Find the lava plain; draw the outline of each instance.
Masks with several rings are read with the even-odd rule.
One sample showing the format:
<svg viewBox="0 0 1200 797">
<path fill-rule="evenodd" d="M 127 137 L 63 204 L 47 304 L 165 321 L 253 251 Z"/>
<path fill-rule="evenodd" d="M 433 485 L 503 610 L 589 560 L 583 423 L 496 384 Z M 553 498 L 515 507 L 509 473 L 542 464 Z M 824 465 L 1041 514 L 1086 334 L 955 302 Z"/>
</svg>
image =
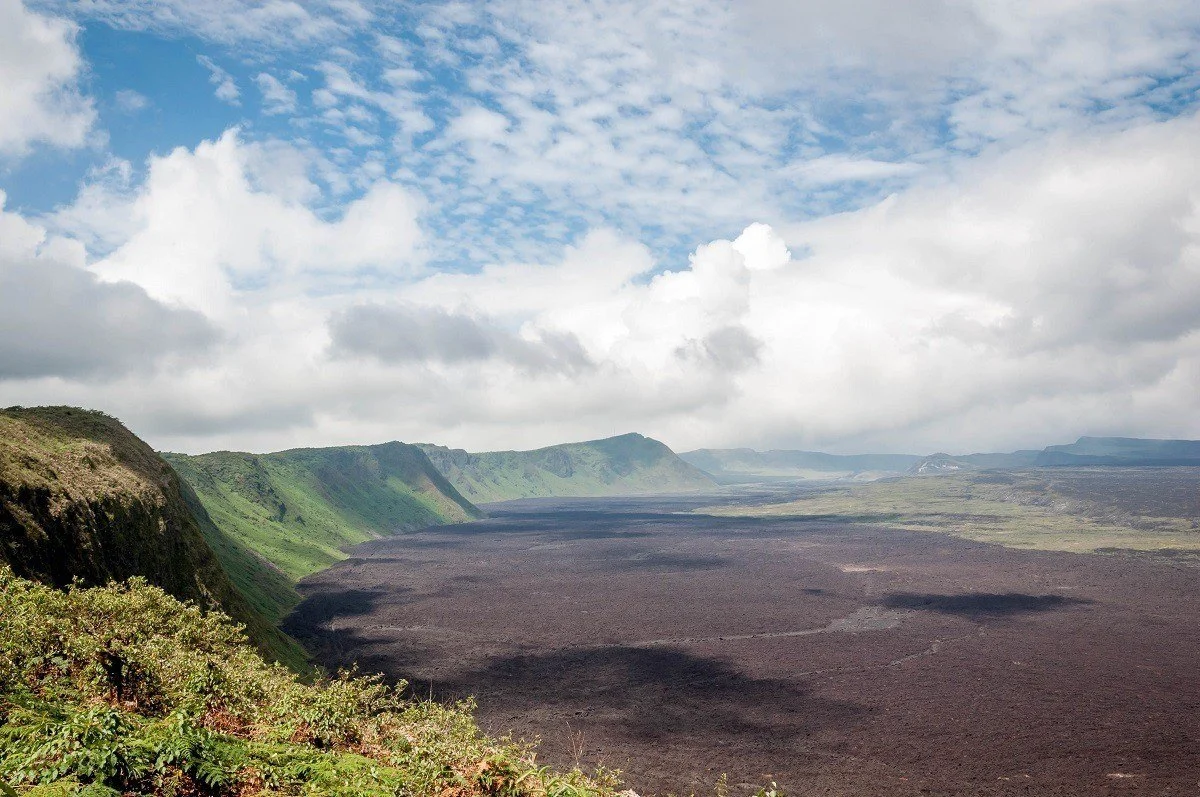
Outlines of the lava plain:
<svg viewBox="0 0 1200 797">
<path fill-rule="evenodd" d="M 1200 787 L 1200 570 L 1171 563 L 1116 557 L 1009 549 L 935 534 L 840 522 L 836 516 L 802 520 L 711 517 L 687 511 L 706 504 L 702 498 L 531 500 L 489 505 L 489 519 L 381 539 L 354 548 L 351 558 L 302 582 L 303 601 L 285 624 L 329 668 L 350 664 L 409 681 L 416 693 L 446 700 L 475 695 L 483 728 L 541 742 L 538 759 L 560 766 L 619 768 L 627 785 L 642 794 L 710 794 L 723 772 L 734 796 L 774 781 L 793 795 L 1196 795 Z"/>
</svg>

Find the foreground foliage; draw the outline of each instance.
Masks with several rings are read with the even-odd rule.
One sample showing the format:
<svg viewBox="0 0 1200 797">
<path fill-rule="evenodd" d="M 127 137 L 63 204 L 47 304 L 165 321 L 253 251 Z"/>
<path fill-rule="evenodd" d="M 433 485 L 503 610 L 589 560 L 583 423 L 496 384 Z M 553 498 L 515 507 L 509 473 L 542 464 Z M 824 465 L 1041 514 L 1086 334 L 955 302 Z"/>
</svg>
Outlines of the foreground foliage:
<svg viewBox="0 0 1200 797">
<path fill-rule="evenodd" d="M 349 672 L 307 683 L 279 664 L 267 664 L 247 643 L 240 628 L 219 612 L 204 612 L 137 578 L 121 585 L 60 590 L 19 578 L 0 566 L 0 781 L 27 795 L 414 795 L 523 797 L 604 797 L 617 788 L 612 772 L 557 774 L 537 765 L 529 747 L 484 736 L 473 721 L 469 702 L 451 706 L 405 698 L 402 689 Z"/>
</svg>

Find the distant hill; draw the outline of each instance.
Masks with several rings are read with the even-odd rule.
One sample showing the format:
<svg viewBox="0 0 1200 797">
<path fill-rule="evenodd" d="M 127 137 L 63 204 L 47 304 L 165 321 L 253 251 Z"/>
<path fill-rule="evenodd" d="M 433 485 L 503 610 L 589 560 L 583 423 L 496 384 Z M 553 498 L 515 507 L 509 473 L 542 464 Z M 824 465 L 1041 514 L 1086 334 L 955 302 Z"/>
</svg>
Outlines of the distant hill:
<svg viewBox="0 0 1200 797">
<path fill-rule="evenodd" d="M 906 471 L 906 475 L 920 476 L 933 475 L 942 475 L 969 470 L 975 470 L 977 466 L 948 454 L 939 452 L 923 458 L 914 464 Z"/>
<path fill-rule="evenodd" d="M 529 451 L 506 451 L 475 453 L 428 444 L 420 446 L 440 472 L 465 496 L 478 503 L 530 497 L 565 496 L 596 496 L 697 491 L 714 487 L 716 482 L 710 476 L 681 459 L 663 443 L 636 433 L 606 439 L 560 445 Z"/>
<path fill-rule="evenodd" d="M 978 469 L 1008 469 L 1029 467 L 1033 466 L 1041 452 L 1034 450 L 1021 450 L 1008 453 L 978 453 L 962 455 L 951 455 L 939 452 L 920 459 L 906 471 L 906 475 L 938 475 Z"/>
<path fill-rule="evenodd" d="M 745 448 L 733 449 L 701 449 L 684 453 L 679 456 L 690 464 L 710 474 L 718 481 L 725 484 L 798 480 L 867 479 L 903 473 L 923 458 L 917 455 L 897 454 L 875 454 L 841 455 L 795 450 L 775 450 L 760 452 Z"/>
<path fill-rule="evenodd" d="M 166 454 L 162 455 L 194 490 L 207 515 L 237 543 L 278 568 L 290 584 L 345 557 L 344 548 L 389 533 L 480 518 L 483 514 L 459 493 L 430 462 L 419 447 L 392 441 L 381 445 L 301 449 L 265 454 L 218 452 L 200 455 Z M 263 604 L 264 609 L 277 619 L 297 601 L 291 589 L 286 596 L 262 595 L 257 588 L 256 573 L 246 562 L 229 558 L 224 562 L 236 584 Z"/>
<path fill-rule="evenodd" d="M 680 454 L 682 459 L 709 474 L 722 484 L 811 480 L 846 480 L 865 481 L 893 475 L 930 475 L 976 469 L 1005 469 L 1066 466 L 1159 466 L 1200 465 L 1200 441 L 1105 437 L 1082 437 L 1074 444 L 1049 446 L 1042 450 L 1023 450 L 952 455 L 940 452 L 926 456 L 898 454 L 837 455 L 810 451 L 776 450 L 761 452 L 750 449 L 701 449 Z"/>
<path fill-rule="evenodd" d="M 955 456 L 956 460 L 978 468 L 1016 468 L 1033 466 L 1041 452 L 1037 450 L 1019 450 L 1012 452 L 975 453 Z"/>
<path fill-rule="evenodd" d="M 272 626 L 274 618 L 243 596 L 222 568 L 222 559 L 242 562 L 245 578 L 259 580 L 262 593 L 290 589 L 286 582 L 235 540 L 222 533 L 205 514 L 193 492 L 151 448 L 112 417 L 96 412 L 66 407 L 0 409 L 0 559 L 18 576 L 61 587 L 78 580 L 87 587 L 139 575 L 176 597 L 221 610 L 247 626 L 249 634 L 265 652 L 296 665 L 305 659 L 298 646 Z"/>
<path fill-rule="evenodd" d="M 1041 466 L 1159 466 L 1200 465 L 1200 441 L 1184 440 L 1169 440 L 1111 437 L 1080 437 L 1074 444 L 1049 446 L 1040 453 L 1035 464 Z"/>
</svg>

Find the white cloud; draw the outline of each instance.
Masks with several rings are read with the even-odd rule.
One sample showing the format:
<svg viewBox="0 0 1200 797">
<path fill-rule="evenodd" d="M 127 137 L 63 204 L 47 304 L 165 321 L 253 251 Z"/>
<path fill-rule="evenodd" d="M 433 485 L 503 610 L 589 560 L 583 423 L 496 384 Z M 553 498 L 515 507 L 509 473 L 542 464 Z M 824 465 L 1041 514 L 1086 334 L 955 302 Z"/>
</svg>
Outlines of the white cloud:
<svg viewBox="0 0 1200 797">
<path fill-rule="evenodd" d="M 737 239 L 698 246 L 688 265 L 659 273 L 647 248 L 612 231 L 596 230 L 552 262 L 496 264 L 475 273 L 421 273 L 414 200 L 394 184 L 381 183 L 336 220 L 322 220 L 299 199 L 265 190 L 254 175 L 266 155 L 232 135 L 157 159 L 127 207 L 133 225 L 128 240 L 92 267 L 101 276 L 131 280 L 158 300 L 201 309 L 223 329 L 221 355 L 159 379 L 119 380 L 85 390 L 71 382 L 20 390 L 0 382 L 0 400 L 75 401 L 114 408 L 161 446 L 196 450 L 226 446 L 263 448 L 397 438 L 433 440 L 479 448 L 529 446 L 637 429 L 679 446 L 761 445 L 915 450 L 1011 448 L 1103 432 L 1174 436 L 1200 435 L 1192 408 L 1200 377 L 1200 151 L 1200 120 L 1191 117 L 1122 132 L 1070 135 L 970 162 L 866 209 L 783 228 L 752 224 Z"/>
<path fill-rule="evenodd" d="M 1200 7 L 1186 0 L 1111 0 L 1028 3 L 975 0 L 923 0 L 901 4 L 878 0 L 851 0 L 834 4 L 805 0 L 750 0 L 733 6 L 741 43 L 727 50 L 726 65 L 772 86 L 815 89 L 836 103 L 845 101 L 845 93 L 885 106 L 897 125 L 937 126 L 947 120 L 959 146 L 972 149 L 991 141 L 1018 143 L 1046 131 L 1095 124 L 1103 118 L 1119 124 L 1154 114 L 1153 110 L 1196 89 L 1194 74 L 1200 63 Z"/>
<path fill-rule="evenodd" d="M 549 5 L 529 0 L 442 4 L 255 1 L 238 12 L 228 0 L 212 3 L 91 1 L 54 7 L 123 27 L 194 35 L 226 45 L 256 44 L 251 56 L 315 71 L 312 118 L 294 120 L 298 129 L 332 129 L 344 138 L 334 159 L 348 172 L 371 165 L 419 185 L 432 206 L 435 231 L 445 242 L 445 264 L 505 258 L 541 259 L 585 228 L 620 228 L 662 250 L 734 232 L 750 218 L 773 223 L 861 206 L 955 160 L 958 152 L 1017 147 L 1057 130 L 1124 129 L 1193 102 L 1200 65 L 1200 7 L 1186 0 L 1019 3 L 978 0 L 854 0 L 834 4 L 803 0 L 695 0 L 567 0 Z M 279 67 L 256 77 L 267 113 L 293 113 L 296 103 Z"/>
<path fill-rule="evenodd" d="M 0 0 L 0 155 L 24 155 L 33 144 L 42 143 L 64 147 L 77 147 L 84 144 L 96 117 L 92 101 L 81 93 L 78 83 L 84 65 L 75 42 L 76 27 L 67 21 L 33 12 L 25 8 L 21 0 Z"/>
<path fill-rule="evenodd" d="M 1032 4 L 942 0 L 900 4 L 877 0 L 836 3 L 753 0 L 745 3 L 570 0 L 552 5 L 518 0 L 500 0 L 481 6 L 456 6 L 455 15 L 431 13 L 420 35 L 466 80 L 471 92 L 434 145 L 414 154 L 436 158 L 435 177 L 425 189 L 435 203 L 449 209 L 477 198 L 489 211 L 487 222 L 475 223 L 468 204 L 464 226 L 447 225 L 450 236 L 527 239 L 531 229 L 561 240 L 575 224 L 617 226 L 639 234 L 694 241 L 698 230 L 731 231 L 750 217 L 773 222 L 861 205 L 953 161 L 959 151 L 1018 147 L 1054 131 L 1112 127 L 1115 131 L 1159 117 L 1164 108 L 1193 103 L 1200 70 L 1200 6 L 1178 0 L 1071 2 Z"/>
<path fill-rule="evenodd" d="M 855 158 L 839 154 L 833 154 L 799 161 L 785 168 L 782 173 L 796 178 L 799 183 L 810 186 L 820 186 L 851 182 L 875 182 L 900 177 L 910 177 L 920 172 L 922 168 L 919 164 L 909 162 L 900 163 L 863 158 Z"/>
<path fill-rule="evenodd" d="M 6 196 L 0 191 L 0 380 L 20 383 L 30 379 L 110 380 L 133 371 L 146 377 L 163 358 L 201 354 L 216 342 L 217 332 L 200 314 L 156 303 L 142 289 L 129 283 L 103 284 L 85 269 L 83 248 L 74 241 L 47 235 L 47 231 L 4 207 Z"/>
<path fill-rule="evenodd" d="M 771 229 L 754 224 L 737 240 L 700 246 L 689 267 L 640 282 L 647 258 L 616 238 L 591 244 L 574 272 L 563 267 L 558 285 L 586 284 L 585 290 L 558 289 L 552 278 L 559 268 L 495 267 L 477 276 L 433 276 L 404 294 L 446 308 L 472 297 L 496 296 L 495 306 L 537 325 L 575 335 L 598 368 L 565 384 L 518 381 L 474 386 L 483 406 L 464 407 L 448 434 L 512 446 L 492 424 L 520 422 L 531 444 L 601 433 L 620 415 L 625 426 L 661 435 L 677 446 L 753 444 L 931 449 L 1013 448 L 1097 432 L 1187 436 L 1200 434 L 1190 406 L 1200 372 L 1200 206 L 1200 121 L 1189 118 L 1119 133 L 1067 136 L 974 162 L 868 209 L 790 227 L 784 238 L 806 256 L 794 261 Z"/>
<path fill-rule="evenodd" d="M 149 104 L 149 99 L 139 92 L 129 89 L 123 89 L 116 92 L 115 97 L 115 101 L 118 108 L 123 112 L 133 114 L 146 108 Z"/>
<path fill-rule="evenodd" d="M 333 356 L 372 357 L 383 363 L 404 365 L 434 363 L 477 363 L 492 360 L 502 360 L 531 373 L 547 371 L 574 373 L 592 366 L 578 339 L 572 334 L 551 333 L 531 328 L 511 330 L 490 319 L 434 307 L 367 304 L 353 306 L 334 315 L 331 322 Z"/>
<path fill-rule="evenodd" d="M 289 114 L 295 112 L 297 105 L 297 93 L 271 74 L 264 72 L 256 75 L 255 82 L 263 96 L 264 110 L 267 114 Z"/>
<path fill-rule="evenodd" d="M 395 123 L 402 137 L 410 137 L 433 129 L 434 123 L 421 107 L 421 96 L 407 84 L 411 81 L 392 82 L 386 90 L 376 90 L 369 87 L 344 64 L 333 61 L 325 61 L 318 66 L 325 78 L 323 86 L 312 93 L 314 104 L 325 109 L 324 118 L 339 127 L 355 146 L 375 145 L 379 140 L 355 123 L 373 124 L 375 111 L 382 112 Z M 384 60 L 384 74 L 396 74 L 396 61 Z M 403 58 L 404 54 L 394 48 L 384 48 L 384 54 L 392 59 Z"/>
<path fill-rule="evenodd" d="M 243 44 L 249 42 L 285 48 L 301 46 L 343 36 L 369 22 L 373 16 L 362 4 L 353 0 L 307 0 L 303 3 L 292 0 L 206 0 L 202 3 L 191 0 L 87 0 L 83 2 L 62 2 L 52 3 L 64 12 L 96 19 L 118 28 L 176 35 L 182 31 L 224 44 Z"/>
<path fill-rule="evenodd" d="M 207 56 L 201 55 L 197 57 L 198 62 L 210 72 L 210 81 L 216 88 L 214 92 L 215 96 L 222 101 L 234 105 L 240 105 L 240 91 L 233 76 Z"/>
<path fill-rule="evenodd" d="M 419 267 L 421 235 L 416 219 L 420 204 L 403 188 L 387 181 L 376 182 L 362 196 L 346 204 L 339 219 L 325 221 L 307 204 L 318 192 L 305 175 L 303 153 L 279 146 L 244 145 L 233 130 L 214 141 L 201 143 L 193 152 L 182 148 L 151 160 L 147 181 L 128 205 L 128 226 L 133 230 L 126 241 L 92 267 L 104 279 L 132 281 L 144 287 L 151 295 L 220 316 L 235 312 L 242 295 L 268 289 L 302 293 L 309 288 L 336 292 L 338 284 L 352 284 L 364 272 L 375 274 L 407 274 Z"/>
<path fill-rule="evenodd" d="M 152 158 L 143 183 L 119 160 L 89 176 L 76 201 L 41 222 L 88 245 L 93 280 L 75 264 L 79 292 L 136 289 L 146 318 L 164 308 L 203 314 L 223 334 L 208 355 L 165 376 L 0 382 L 0 402 L 58 401 L 109 407 L 164 447 L 198 449 L 423 439 L 475 447 L 526 447 L 637 429 L 679 446 L 740 445 L 957 450 L 1041 444 L 1086 432 L 1200 436 L 1192 405 L 1200 381 L 1199 124 L 1193 115 L 1164 123 L 1195 83 L 1199 11 L 1174 0 L 986 4 L 981 2 L 711 3 L 498 0 L 494 3 L 421 6 L 410 36 L 364 35 L 374 50 L 349 52 L 338 38 L 366 24 L 387 31 L 388 8 L 262 1 L 240 19 L 226 4 L 92 2 L 81 13 L 133 28 L 184 30 L 227 44 L 312 45 L 315 119 L 289 120 L 290 129 L 338 131 L 347 144 L 318 153 L 310 142 L 250 141 L 238 132 Z M 255 79 L 269 112 L 293 113 L 299 104 L 282 60 Z M 655 254 L 661 236 L 695 249 L 690 261 Z M 453 266 L 428 274 L 429 259 Z"/>
<path fill-rule="evenodd" d="M 453 120 L 448 129 L 449 136 L 471 141 L 496 141 L 509 129 L 509 120 L 501 114 L 482 107 L 474 107 L 466 110 Z"/>
<path fill-rule="evenodd" d="M 130 162 L 111 156 L 108 161 L 90 170 L 81 184 L 74 202 L 56 209 L 40 220 L 48 229 L 81 241 L 94 254 L 106 253 L 128 239 L 135 229 L 129 211 L 133 196 L 133 168 Z"/>
</svg>

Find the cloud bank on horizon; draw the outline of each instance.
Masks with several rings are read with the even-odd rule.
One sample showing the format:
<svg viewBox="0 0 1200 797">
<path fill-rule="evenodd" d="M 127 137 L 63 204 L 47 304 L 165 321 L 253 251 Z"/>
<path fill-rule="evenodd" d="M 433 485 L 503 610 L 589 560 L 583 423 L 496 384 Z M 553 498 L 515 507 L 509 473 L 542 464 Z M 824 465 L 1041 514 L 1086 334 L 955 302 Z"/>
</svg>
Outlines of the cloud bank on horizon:
<svg viewBox="0 0 1200 797">
<path fill-rule="evenodd" d="M 850 450 L 1007 450 L 1095 434 L 1200 437 L 1200 56 L 1200 6 L 1181 0 L 1059 0 L 1036 4 L 971 0 L 810 2 L 589 0 L 398 3 L 391 1 L 0 0 L 0 404 L 74 403 L 110 411 L 164 450 L 263 449 L 396 439 L 482 448 L 527 448 L 636 430 L 684 448 L 740 446 Z"/>
</svg>

